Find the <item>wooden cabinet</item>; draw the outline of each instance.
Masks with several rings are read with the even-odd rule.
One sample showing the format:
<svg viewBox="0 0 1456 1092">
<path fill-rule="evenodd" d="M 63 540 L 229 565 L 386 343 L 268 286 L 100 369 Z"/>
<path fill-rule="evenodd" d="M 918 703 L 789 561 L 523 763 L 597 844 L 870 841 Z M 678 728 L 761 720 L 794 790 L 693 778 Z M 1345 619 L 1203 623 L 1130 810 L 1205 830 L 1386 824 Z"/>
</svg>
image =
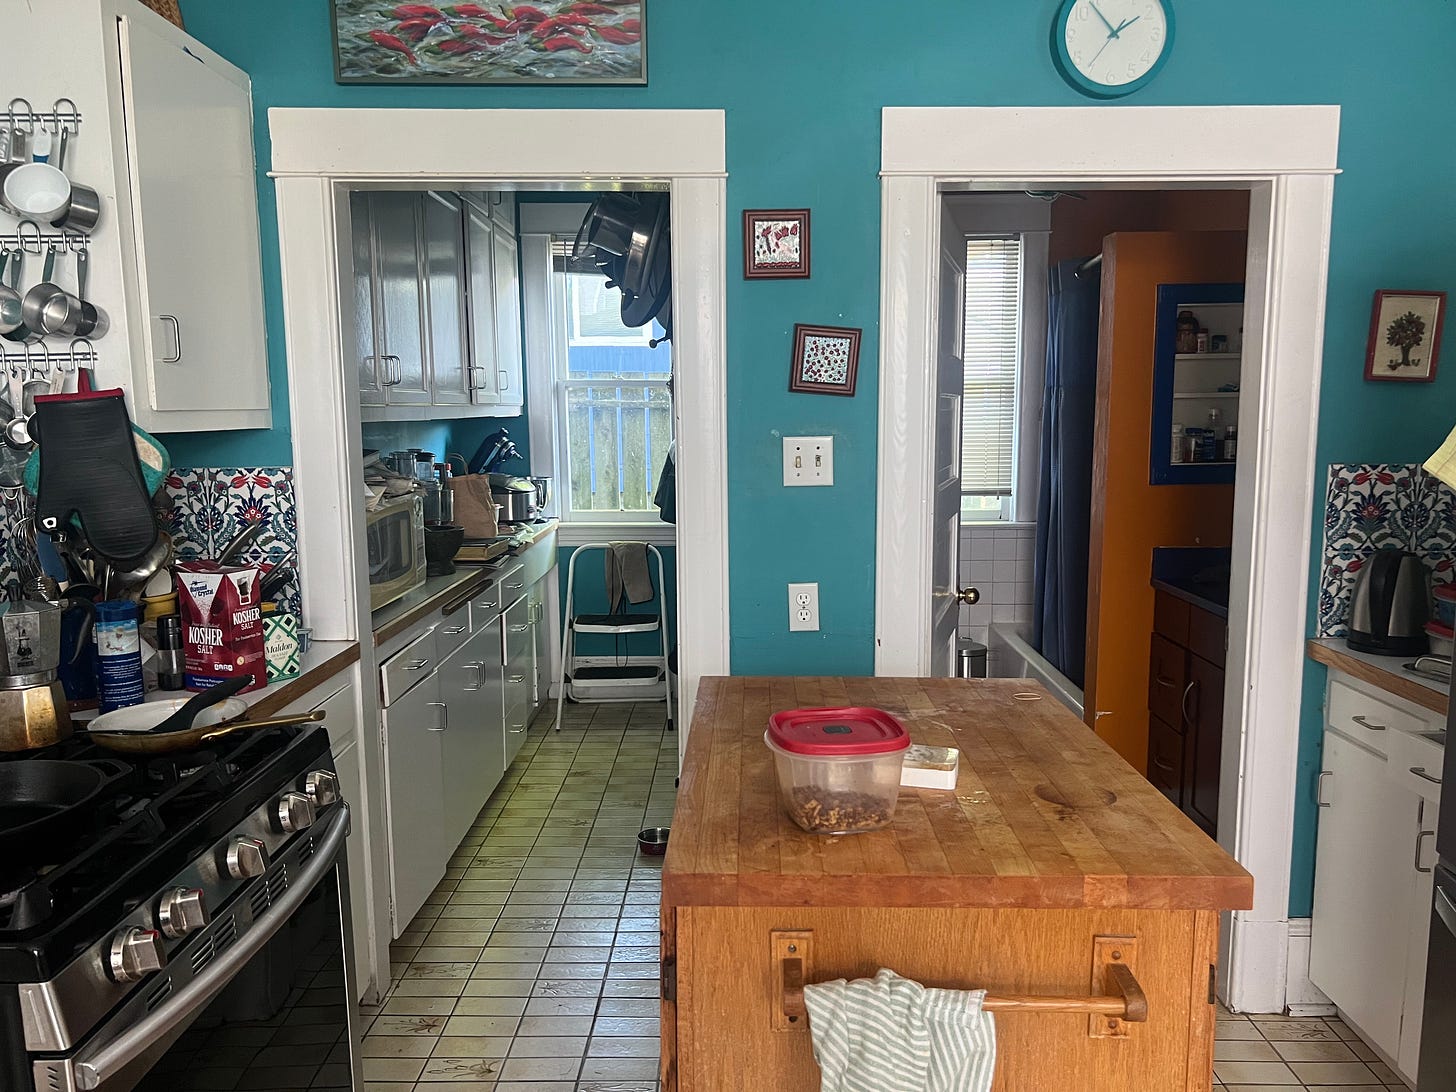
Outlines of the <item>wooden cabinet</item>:
<svg viewBox="0 0 1456 1092">
<path fill-rule="evenodd" d="M 1235 462 L 1224 457 L 1223 443 L 1227 429 L 1238 425 L 1244 284 L 1163 284 L 1158 286 L 1154 372 L 1150 480 L 1153 485 L 1233 483 Z M 1179 316 L 1190 316 L 1204 332 L 1205 346 L 1202 352 L 1178 342 Z M 1212 430 L 1211 443 L 1202 444 L 1196 456 L 1188 448 L 1194 444 L 1188 430 Z M 1175 437 L 1183 448 L 1177 461 L 1172 455 Z M 1219 352 L 1212 351 L 1214 338 L 1221 339 Z"/>
<path fill-rule="evenodd" d="M 1151 637 L 1148 706 L 1150 714 L 1148 764 L 1148 778 L 1210 836 L 1217 836 L 1220 771 L 1223 727 L 1224 653 L 1227 623 L 1224 618 L 1161 590 L 1156 593 L 1154 615 L 1155 632 Z"/>
<path fill-rule="evenodd" d="M 1440 784 L 1415 772 L 1439 769 L 1441 750 L 1434 735 L 1445 726 L 1440 717 L 1347 676 L 1332 672 L 1327 689 L 1324 746 L 1318 792 L 1319 816 L 1309 978 L 1363 1035 L 1394 1062 L 1401 1075 L 1414 1084 L 1418 1063 L 1433 886 L 1434 840 L 1440 802 Z"/>
<path fill-rule="evenodd" d="M 524 403 L 521 334 L 521 294 L 515 233 L 493 209 L 502 207 L 501 195 L 433 192 L 357 192 L 351 199 L 360 398 L 365 420 L 415 420 L 422 416 L 416 407 L 431 407 L 431 419 L 516 414 Z M 509 218 L 514 225 L 514 200 Z"/>
</svg>

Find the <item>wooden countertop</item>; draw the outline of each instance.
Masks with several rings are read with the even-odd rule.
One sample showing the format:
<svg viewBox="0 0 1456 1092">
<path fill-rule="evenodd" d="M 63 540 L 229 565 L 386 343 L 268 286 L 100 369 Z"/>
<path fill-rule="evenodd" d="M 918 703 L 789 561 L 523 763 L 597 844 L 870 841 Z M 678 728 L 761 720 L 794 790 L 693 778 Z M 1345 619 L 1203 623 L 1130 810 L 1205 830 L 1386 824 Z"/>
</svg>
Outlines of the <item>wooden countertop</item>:
<svg viewBox="0 0 1456 1092">
<path fill-rule="evenodd" d="M 664 905 L 1005 907 L 1060 908 L 1244 909 L 1252 906 L 1252 877 L 1082 723 L 1033 681 L 1025 680 L 818 678 L 704 678 L 687 747 L 663 879 Z M 805 833 L 792 823 L 779 802 L 773 758 L 761 737 L 774 710 L 837 705 L 876 706 L 900 716 L 914 742 L 959 747 L 963 755 L 956 792 L 902 789 L 893 825 L 885 831 L 833 837 Z"/>
<path fill-rule="evenodd" d="M 1439 682 L 1424 679 L 1403 669 L 1403 664 L 1414 661 L 1415 657 L 1379 657 L 1350 650 L 1342 638 L 1308 640 L 1307 653 L 1310 658 L 1439 714 L 1447 716 L 1449 705 L 1449 690 Z"/>
</svg>

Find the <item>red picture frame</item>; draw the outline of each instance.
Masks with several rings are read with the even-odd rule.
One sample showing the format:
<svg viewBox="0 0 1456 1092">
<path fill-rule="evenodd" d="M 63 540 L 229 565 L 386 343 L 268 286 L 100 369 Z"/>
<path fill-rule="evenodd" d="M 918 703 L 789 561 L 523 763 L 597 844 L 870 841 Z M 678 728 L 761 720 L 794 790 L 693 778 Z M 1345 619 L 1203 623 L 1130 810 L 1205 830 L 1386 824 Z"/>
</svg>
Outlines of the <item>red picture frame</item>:
<svg viewBox="0 0 1456 1092">
<path fill-rule="evenodd" d="M 810 209 L 787 209 L 777 210 L 756 209 L 743 211 L 744 279 L 804 279 L 810 277 Z"/>
<path fill-rule="evenodd" d="M 1406 290 L 1377 290 L 1374 295 L 1364 378 L 1369 381 L 1410 382 L 1433 382 L 1437 372 L 1447 294 L 1443 291 Z"/>
<path fill-rule="evenodd" d="M 794 345 L 789 388 L 790 392 L 825 394 L 852 397 L 855 393 L 862 329 L 796 324 L 794 328 Z"/>
</svg>

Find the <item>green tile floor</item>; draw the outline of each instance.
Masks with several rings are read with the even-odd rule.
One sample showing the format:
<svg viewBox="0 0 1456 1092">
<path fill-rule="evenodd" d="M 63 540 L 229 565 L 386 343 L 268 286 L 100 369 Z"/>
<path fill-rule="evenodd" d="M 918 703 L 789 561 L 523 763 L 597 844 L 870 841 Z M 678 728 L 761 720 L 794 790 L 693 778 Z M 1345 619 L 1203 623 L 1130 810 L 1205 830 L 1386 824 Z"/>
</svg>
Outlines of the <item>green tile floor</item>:
<svg viewBox="0 0 1456 1092">
<path fill-rule="evenodd" d="M 664 731 L 661 703 L 568 706 L 561 734 L 551 732 L 554 705 L 535 720 L 524 748 L 451 862 L 446 878 L 392 950 L 394 986 L 382 1005 L 369 1008 L 363 1049 L 366 1092 L 656 1092 L 658 1055 L 658 909 L 661 859 L 638 855 L 634 837 L 643 826 L 670 825 L 677 765 L 677 735 Z M 1214 1088 L 1255 1092 L 1378 1092 L 1405 1086 L 1350 1029 L 1337 1020 L 1234 1016 L 1220 1010 Z"/>
</svg>

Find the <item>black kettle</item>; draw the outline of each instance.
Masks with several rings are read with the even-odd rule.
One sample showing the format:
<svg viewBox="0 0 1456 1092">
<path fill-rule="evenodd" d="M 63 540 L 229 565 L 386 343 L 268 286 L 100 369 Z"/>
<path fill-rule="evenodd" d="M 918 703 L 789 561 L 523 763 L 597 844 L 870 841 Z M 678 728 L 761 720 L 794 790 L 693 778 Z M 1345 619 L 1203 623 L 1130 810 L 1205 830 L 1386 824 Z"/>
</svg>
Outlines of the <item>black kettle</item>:
<svg viewBox="0 0 1456 1092">
<path fill-rule="evenodd" d="M 1353 650 L 1380 655 L 1399 656 L 1421 655 L 1429 651 L 1429 641 L 1424 627 L 1429 620 L 1431 596 L 1428 572 L 1421 558 L 1414 553 L 1394 548 L 1387 548 L 1378 551 L 1366 561 L 1356 578 L 1349 610 L 1347 643 Z"/>
</svg>

